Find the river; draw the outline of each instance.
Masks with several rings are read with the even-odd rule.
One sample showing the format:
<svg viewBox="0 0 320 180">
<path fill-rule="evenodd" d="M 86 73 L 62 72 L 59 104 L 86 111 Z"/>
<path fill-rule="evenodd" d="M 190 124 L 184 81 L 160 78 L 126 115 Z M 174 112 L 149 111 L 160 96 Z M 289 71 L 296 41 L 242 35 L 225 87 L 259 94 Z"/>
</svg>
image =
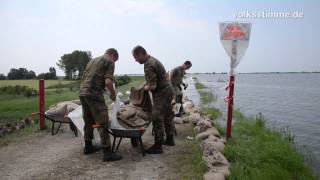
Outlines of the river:
<svg viewBox="0 0 320 180">
<path fill-rule="evenodd" d="M 309 162 L 317 172 L 320 172 L 320 73 L 290 73 L 288 74 L 237 74 L 235 80 L 235 96 L 234 101 L 235 107 L 248 116 L 253 116 L 261 112 L 265 118 L 267 126 L 275 128 L 287 128 L 295 135 L 295 139 L 298 149 L 305 154 L 308 158 L 310 154 Z M 228 74 L 199 74 L 193 76 L 198 78 L 199 81 L 204 84 L 217 96 L 218 100 L 215 106 L 226 111 L 227 106 L 223 99 L 228 95 L 224 88 L 228 82 L 221 82 L 228 79 Z"/>
</svg>

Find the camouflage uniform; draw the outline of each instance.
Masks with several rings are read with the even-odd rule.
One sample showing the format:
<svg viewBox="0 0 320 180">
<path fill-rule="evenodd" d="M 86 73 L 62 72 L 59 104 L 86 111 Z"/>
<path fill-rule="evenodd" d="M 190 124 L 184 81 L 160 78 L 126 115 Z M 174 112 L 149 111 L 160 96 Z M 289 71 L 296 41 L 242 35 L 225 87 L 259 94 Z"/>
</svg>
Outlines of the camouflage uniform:
<svg viewBox="0 0 320 180">
<path fill-rule="evenodd" d="M 183 82 L 182 80 L 185 74 L 185 70 L 180 66 L 179 66 L 175 68 L 171 71 L 171 83 L 174 90 L 175 100 L 176 103 L 182 103 L 182 95 L 183 97 L 182 91 L 181 84 L 182 86 Z"/>
<path fill-rule="evenodd" d="M 84 130 L 84 139 L 90 141 L 93 139 L 93 130 L 92 125 L 96 123 L 97 124 L 102 125 L 103 128 L 99 128 L 98 130 L 100 134 L 101 142 L 102 147 L 110 147 L 110 138 L 107 129 L 109 126 L 109 122 L 108 109 L 105 103 L 103 92 L 105 88 L 105 79 L 109 78 L 113 80 L 113 77 L 115 65 L 112 60 L 108 59 L 104 56 L 100 56 L 90 61 L 86 67 L 83 78 L 80 88 L 80 100 L 82 104 L 83 118 L 85 123 Z"/>
<path fill-rule="evenodd" d="M 149 56 L 147 61 L 144 64 L 145 80 L 146 78 L 147 85 L 152 86 L 156 86 L 156 89 L 152 91 L 153 97 L 152 120 L 154 130 L 155 138 L 155 143 L 163 144 L 164 128 L 167 137 L 173 136 L 174 132 L 174 127 L 172 107 L 171 101 L 173 97 L 173 92 L 172 88 L 169 83 L 165 78 L 166 74 L 166 70 L 160 61 L 151 56 Z"/>
</svg>

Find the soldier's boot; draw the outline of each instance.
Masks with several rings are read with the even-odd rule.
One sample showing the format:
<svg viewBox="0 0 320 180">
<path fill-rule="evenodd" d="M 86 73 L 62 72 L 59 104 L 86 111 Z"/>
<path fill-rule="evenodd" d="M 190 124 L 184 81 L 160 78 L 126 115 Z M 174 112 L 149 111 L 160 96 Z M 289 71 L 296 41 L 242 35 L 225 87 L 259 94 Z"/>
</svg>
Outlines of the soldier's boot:
<svg viewBox="0 0 320 180">
<path fill-rule="evenodd" d="M 179 112 L 180 116 L 184 115 L 185 114 L 183 106 L 181 106 Z"/>
<path fill-rule="evenodd" d="M 165 145 L 171 146 L 175 146 L 174 137 L 172 136 L 168 136 L 165 141 L 164 144 Z"/>
<path fill-rule="evenodd" d="M 86 155 L 94 153 L 100 150 L 92 145 L 92 141 L 90 140 L 85 140 L 85 146 L 83 150 L 83 153 Z"/>
<path fill-rule="evenodd" d="M 107 161 L 117 161 L 122 159 L 122 156 L 117 154 L 114 152 L 113 153 L 110 147 L 106 148 L 103 148 L 103 154 L 104 152 L 103 156 L 103 160 L 104 162 Z"/>
<path fill-rule="evenodd" d="M 162 144 L 163 143 L 155 143 L 155 144 L 150 147 L 150 148 L 145 151 L 147 154 L 162 154 L 163 153 Z"/>
</svg>

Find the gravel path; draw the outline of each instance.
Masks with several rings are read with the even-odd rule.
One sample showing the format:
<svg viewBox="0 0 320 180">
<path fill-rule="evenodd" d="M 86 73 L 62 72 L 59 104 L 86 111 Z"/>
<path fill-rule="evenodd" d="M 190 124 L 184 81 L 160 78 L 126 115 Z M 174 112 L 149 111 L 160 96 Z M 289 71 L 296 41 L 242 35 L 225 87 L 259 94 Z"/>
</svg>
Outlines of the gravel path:
<svg viewBox="0 0 320 180">
<path fill-rule="evenodd" d="M 23 142 L 18 143 L 3 147 L 0 147 L 0 179 L 4 180 L 9 179 L 91 179 L 124 179 L 128 180 L 133 179 L 181 179 L 182 173 L 177 157 L 183 155 L 188 155 L 186 151 L 182 149 L 186 142 L 185 138 L 187 134 L 182 132 L 187 129 L 190 136 L 190 123 L 177 126 L 178 133 L 180 131 L 176 139 L 176 146 L 172 147 L 164 146 L 164 154 L 158 155 L 147 155 L 143 158 L 139 148 L 133 148 L 127 138 L 120 144 L 119 153 L 123 156 L 123 160 L 115 162 L 102 162 L 102 151 L 88 156 L 82 154 L 83 141 L 81 136 L 75 137 L 67 127 L 63 127 L 61 132 L 54 136 L 48 133 L 28 138 Z M 153 138 L 151 135 L 151 126 L 143 137 L 144 145 L 148 148 L 153 142 Z"/>
</svg>

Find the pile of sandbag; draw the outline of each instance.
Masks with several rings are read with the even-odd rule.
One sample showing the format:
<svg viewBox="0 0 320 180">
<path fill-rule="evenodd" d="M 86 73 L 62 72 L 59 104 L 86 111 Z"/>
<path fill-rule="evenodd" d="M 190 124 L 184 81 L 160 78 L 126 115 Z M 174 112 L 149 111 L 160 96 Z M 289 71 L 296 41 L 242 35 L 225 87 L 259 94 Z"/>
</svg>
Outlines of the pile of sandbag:
<svg viewBox="0 0 320 180">
<path fill-rule="evenodd" d="M 34 122 L 31 117 L 28 117 L 23 119 L 19 122 L 12 123 L 0 124 L 0 138 L 4 136 L 12 133 L 18 130 L 23 129 L 27 127 L 30 127 L 33 123 L 34 125 Z"/>
<path fill-rule="evenodd" d="M 45 113 L 47 115 L 51 116 L 55 118 L 58 118 L 64 121 L 69 121 L 69 119 L 64 117 L 69 113 L 73 111 L 81 105 L 80 101 L 78 100 L 74 100 L 72 101 L 66 101 L 60 102 L 54 105 L 51 105 Z"/>
<path fill-rule="evenodd" d="M 185 121 L 190 121 L 193 126 L 194 126 L 194 130 L 196 134 L 195 139 L 200 142 L 200 146 L 203 153 L 203 159 L 206 163 L 208 168 L 208 172 L 204 175 L 203 179 L 206 180 L 213 180 L 211 179 L 223 180 L 230 175 L 230 165 L 229 163 L 223 154 L 223 149 L 224 151 L 226 141 L 221 137 L 218 131 L 214 126 L 214 120 L 204 115 L 198 107 L 194 107 L 193 102 L 185 97 L 183 106 L 185 111 L 187 112 L 188 116 L 184 117 Z"/>
<path fill-rule="evenodd" d="M 119 112 L 117 113 L 117 117 L 118 121 L 121 125 L 127 129 L 138 129 L 142 127 L 146 127 L 149 123 L 151 119 L 151 113 L 147 112 L 142 110 L 142 108 L 131 104 L 127 105 L 125 105 L 121 107 Z"/>
<path fill-rule="evenodd" d="M 119 112 L 117 112 L 117 119 L 120 125 L 127 129 L 138 129 L 142 127 L 145 127 L 150 123 L 151 119 L 151 101 L 148 92 L 144 90 L 143 86 L 136 88 L 131 88 L 130 95 L 130 103 L 126 105 L 121 106 Z"/>
</svg>

